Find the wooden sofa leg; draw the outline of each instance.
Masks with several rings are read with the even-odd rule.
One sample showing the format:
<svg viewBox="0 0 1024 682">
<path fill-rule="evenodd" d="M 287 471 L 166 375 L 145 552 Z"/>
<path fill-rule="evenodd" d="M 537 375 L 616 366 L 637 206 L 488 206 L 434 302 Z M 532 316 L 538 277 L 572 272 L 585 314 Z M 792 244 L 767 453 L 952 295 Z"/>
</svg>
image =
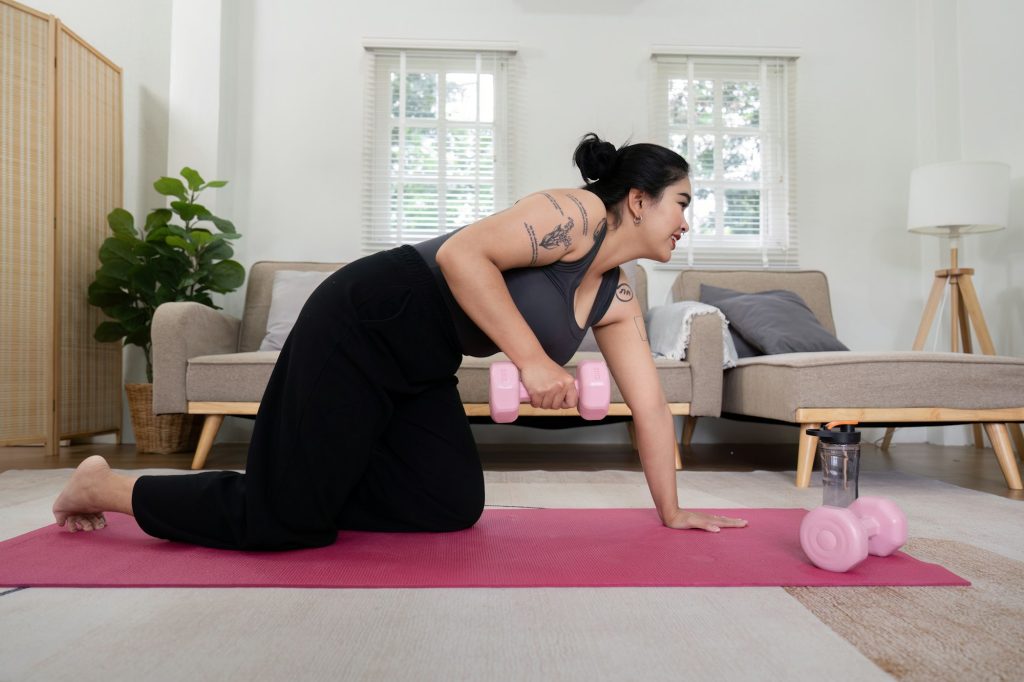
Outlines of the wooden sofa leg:
<svg viewBox="0 0 1024 682">
<path fill-rule="evenodd" d="M 1012 490 L 1023 490 L 1021 475 L 1014 454 L 1006 424 L 1002 423 L 985 423 L 984 426 L 995 451 L 996 456 L 1008 486 Z"/>
<path fill-rule="evenodd" d="M 800 425 L 800 435 L 796 481 L 797 488 L 805 488 L 809 487 L 813 466 L 815 453 L 818 441 L 817 437 L 809 435 L 805 432 L 809 429 L 820 429 L 821 423 L 805 423 Z"/>
<path fill-rule="evenodd" d="M 192 462 L 191 469 L 196 470 L 203 468 L 208 455 L 211 449 L 217 433 L 224 420 L 225 415 L 216 414 L 206 415 L 203 426 L 198 445 Z"/>
<path fill-rule="evenodd" d="M 879 448 L 884 451 L 887 451 L 890 447 L 895 430 L 896 429 L 892 427 L 887 427 L 883 439 Z"/>
<path fill-rule="evenodd" d="M 684 448 L 690 447 L 698 417 L 688 415 L 684 417 L 683 424 L 683 430 L 681 443 Z"/>
<path fill-rule="evenodd" d="M 1010 434 L 1015 445 L 1018 456 L 1024 460 L 1024 434 L 1022 431 L 1021 424 L 1017 423 L 1009 423 L 1007 426 Z"/>
</svg>

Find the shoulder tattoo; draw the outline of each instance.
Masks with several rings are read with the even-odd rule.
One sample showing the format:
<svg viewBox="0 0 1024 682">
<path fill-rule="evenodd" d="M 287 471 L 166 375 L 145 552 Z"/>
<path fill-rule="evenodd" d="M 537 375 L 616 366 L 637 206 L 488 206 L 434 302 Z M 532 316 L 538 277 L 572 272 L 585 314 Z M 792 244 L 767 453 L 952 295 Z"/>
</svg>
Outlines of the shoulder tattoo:
<svg viewBox="0 0 1024 682">
<path fill-rule="evenodd" d="M 647 337 L 645 327 L 644 319 L 638 316 L 633 318 L 642 341 L 647 342 Z"/>
<path fill-rule="evenodd" d="M 564 213 L 560 206 L 553 196 L 547 193 L 542 193 L 552 204 L 559 213 L 564 216 Z"/>
<path fill-rule="evenodd" d="M 570 233 L 574 226 L 574 222 L 571 215 L 564 224 L 559 224 L 548 234 L 541 240 L 540 245 L 549 250 L 561 245 L 566 251 L 572 246 L 572 240 Z"/>
<path fill-rule="evenodd" d="M 527 223 L 524 222 L 524 227 L 528 234 L 531 243 L 532 251 L 532 255 L 530 264 L 531 266 L 536 264 L 538 256 L 538 246 L 537 241 L 533 227 Z"/>
<path fill-rule="evenodd" d="M 572 194 L 567 194 L 568 198 L 575 204 L 581 213 L 583 222 L 582 231 L 583 236 L 587 236 L 589 230 L 588 215 L 582 203 Z"/>
</svg>

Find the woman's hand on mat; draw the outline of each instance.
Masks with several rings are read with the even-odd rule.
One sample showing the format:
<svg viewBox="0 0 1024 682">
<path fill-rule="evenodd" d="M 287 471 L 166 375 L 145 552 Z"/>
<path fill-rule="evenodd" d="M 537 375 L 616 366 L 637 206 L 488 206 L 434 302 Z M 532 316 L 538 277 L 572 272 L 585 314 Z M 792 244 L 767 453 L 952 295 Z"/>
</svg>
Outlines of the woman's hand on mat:
<svg viewBox="0 0 1024 682">
<path fill-rule="evenodd" d="M 550 359 L 542 361 L 526 364 L 521 369 L 521 381 L 531 399 L 531 405 L 538 408 L 549 409 L 576 407 L 578 399 L 574 378 L 559 365 Z"/>
<path fill-rule="evenodd" d="M 711 532 L 719 532 L 722 527 L 743 527 L 747 526 L 747 521 L 743 519 L 707 514 L 679 509 L 677 512 L 664 520 L 664 526 L 675 529 L 699 529 Z"/>
</svg>

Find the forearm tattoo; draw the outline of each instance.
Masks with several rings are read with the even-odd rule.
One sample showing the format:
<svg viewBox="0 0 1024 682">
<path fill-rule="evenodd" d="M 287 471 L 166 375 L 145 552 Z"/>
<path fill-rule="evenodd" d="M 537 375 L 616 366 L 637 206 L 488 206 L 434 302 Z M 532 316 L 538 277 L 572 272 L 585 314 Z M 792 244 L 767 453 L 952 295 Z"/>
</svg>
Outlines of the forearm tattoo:
<svg viewBox="0 0 1024 682">
<path fill-rule="evenodd" d="M 587 236 L 589 228 L 588 221 L 588 215 L 582 203 L 572 194 L 568 194 L 569 199 L 574 203 L 581 212 L 583 224 L 582 231 L 583 236 Z"/>
<path fill-rule="evenodd" d="M 564 216 L 564 213 L 560 206 L 553 196 L 547 193 L 542 193 L 552 204 L 559 213 Z"/>
<path fill-rule="evenodd" d="M 616 298 L 621 301 L 626 302 L 633 300 L 634 296 L 632 289 L 628 283 L 620 283 L 616 291 Z"/>
<path fill-rule="evenodd" d="M 574 222 L 571 216 L 565 223 L 557 225 L 552 231 L 541 240 L 540 245 L 549 250 L 561 245 L 567 250 L 571 247 L 572 243 L 570 232 L 574 226 Z"/>
<path fill-rule="evenodd" d="M 538 256 L 537 240 L 535 234 L 533 227 L 527 223 L 524 222 L 524 226 L 530 239 L 532 250 L 532 255 L 530 263 L 531 266 L 536 264 Z"/>
<path fill-rule="evenodd" d="M 636 316 L 634 320 L 642 341 L 647 342 L 647 338 L 644 321 L 642 317 Z"/>
</svg>

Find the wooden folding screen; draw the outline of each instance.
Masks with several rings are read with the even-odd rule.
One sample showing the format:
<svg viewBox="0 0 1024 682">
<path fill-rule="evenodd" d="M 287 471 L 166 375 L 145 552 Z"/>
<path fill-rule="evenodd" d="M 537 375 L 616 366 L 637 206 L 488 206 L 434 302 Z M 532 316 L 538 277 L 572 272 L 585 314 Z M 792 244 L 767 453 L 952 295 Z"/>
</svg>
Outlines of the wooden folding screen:
<svg viewBox="0 0 1024 682">
<path fill-rule="evenodd" d="M 103 314 L 87 303 L 86 290 L 99 264 L 98 251 L 108 232 L 105 215 L 123 202 L 123 166 L 121 70 L 54 18 L 9 0 L 0 0 L 0 444 L 40 443 L 53 455 L 64 438 L 121 431 L 121 345 L 93 341 L 92 334 Z"/>
</svg>

